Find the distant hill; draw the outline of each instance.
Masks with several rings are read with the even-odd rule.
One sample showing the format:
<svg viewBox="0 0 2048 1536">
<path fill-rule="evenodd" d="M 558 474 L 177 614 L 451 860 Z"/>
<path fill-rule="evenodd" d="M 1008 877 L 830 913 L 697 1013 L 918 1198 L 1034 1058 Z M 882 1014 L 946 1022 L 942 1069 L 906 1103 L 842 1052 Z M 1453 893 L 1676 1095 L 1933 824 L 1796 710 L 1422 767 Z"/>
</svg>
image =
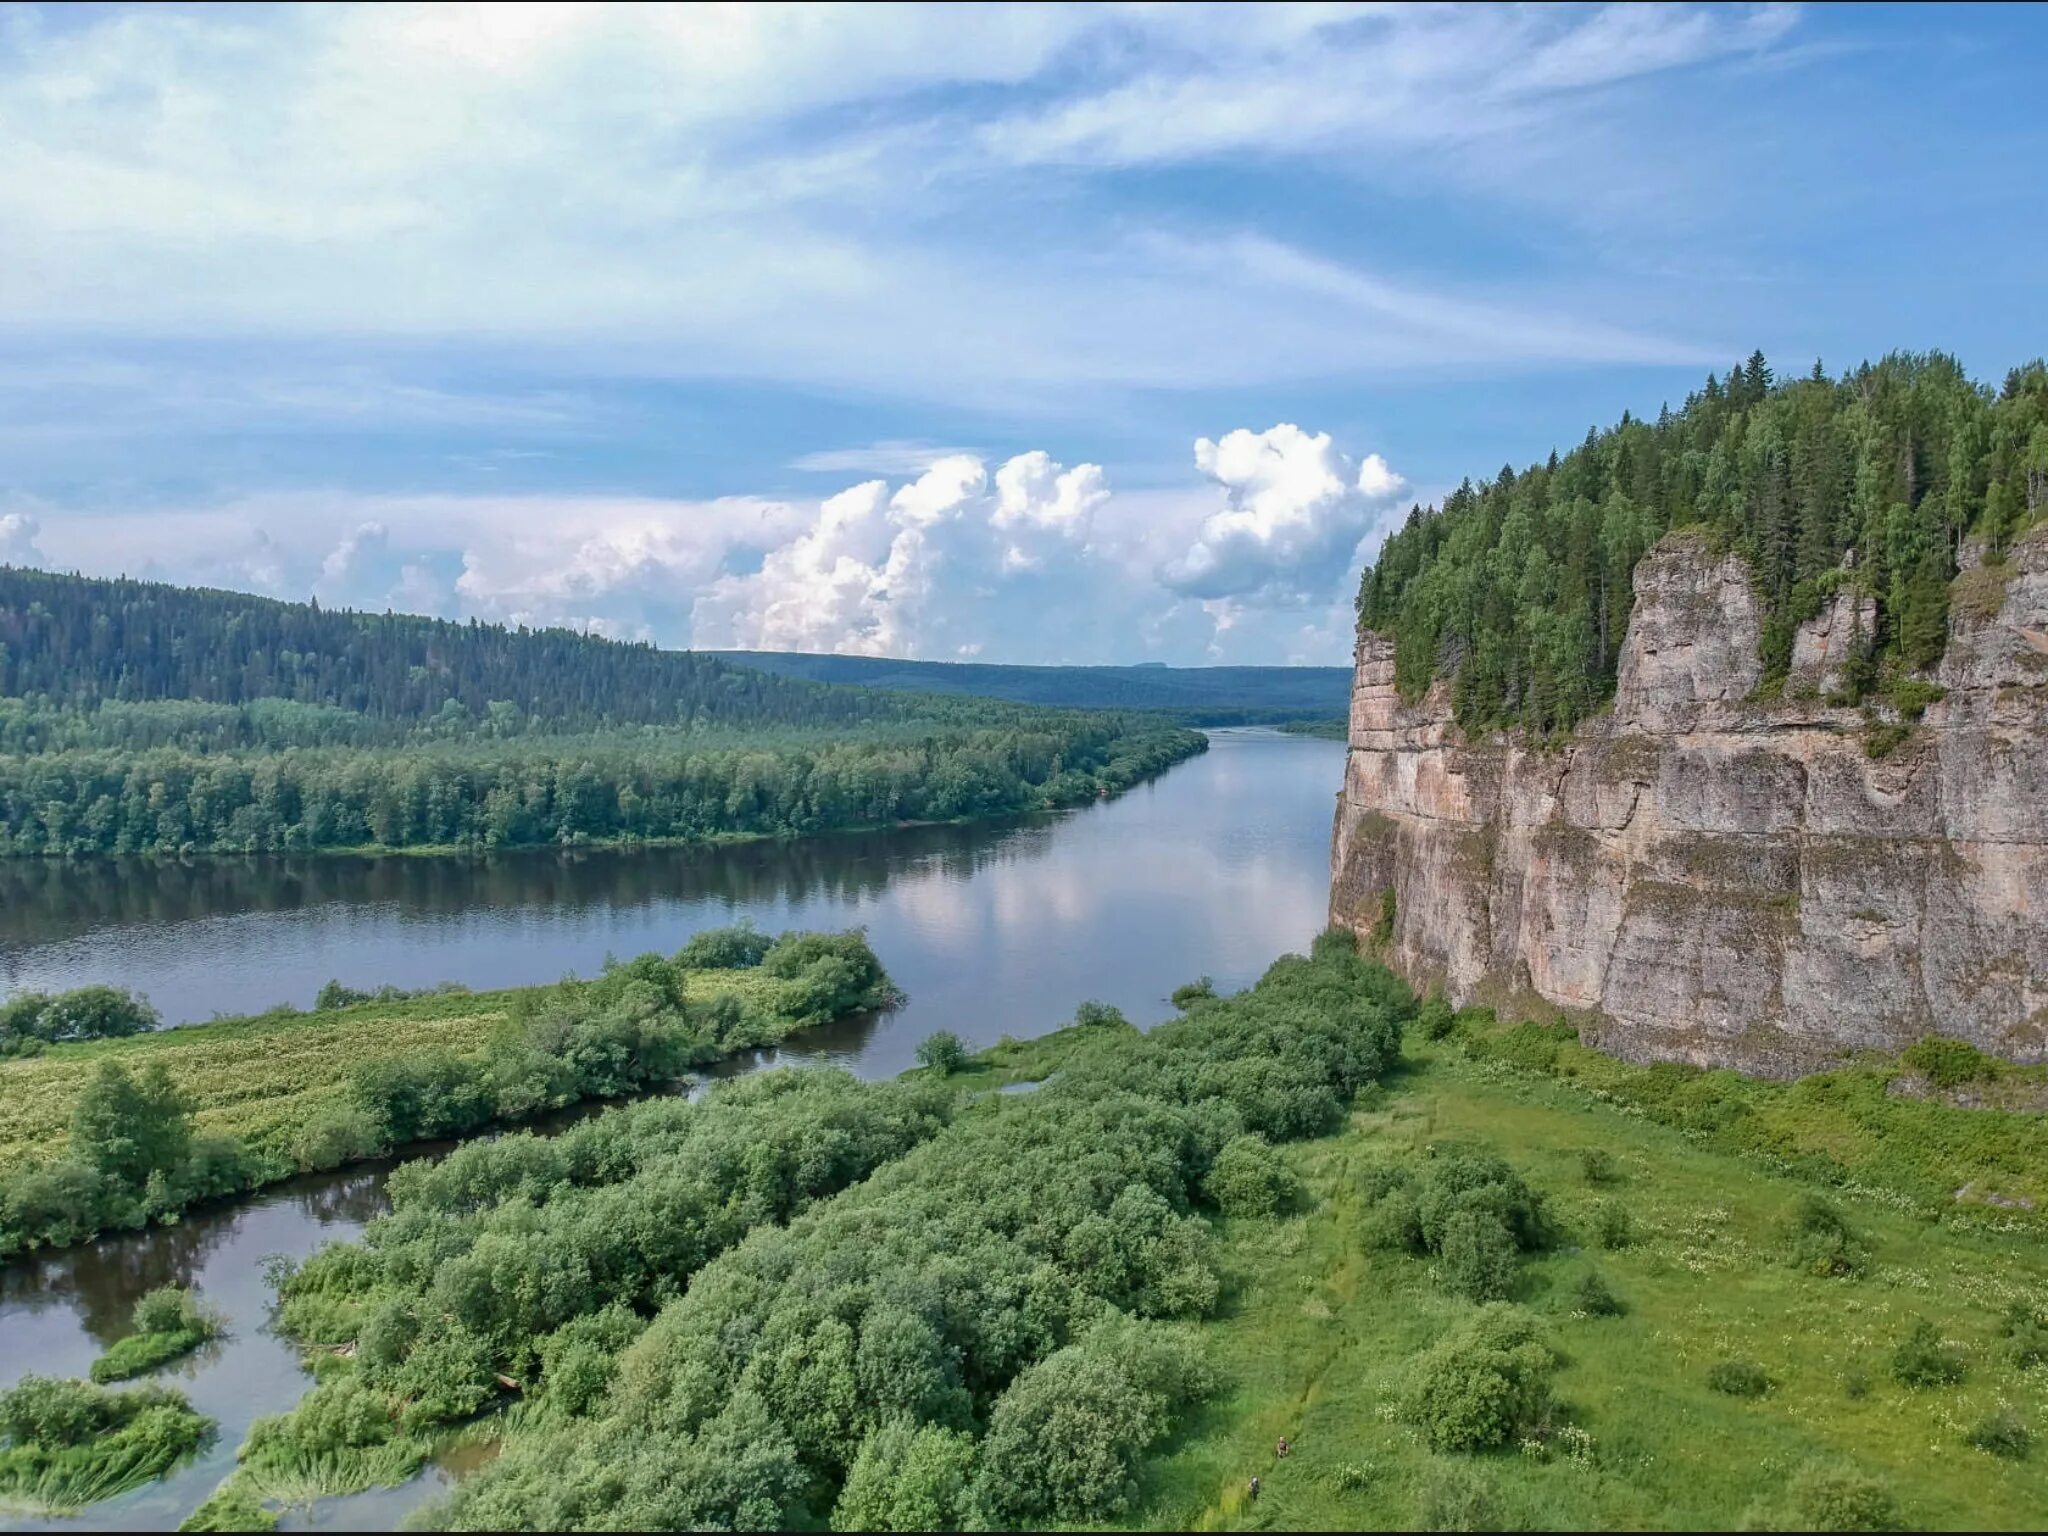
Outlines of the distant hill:
<svg viewBox="0 0 2048 1536">
<path fill-rule="evenodd" d="M 792 678 L 886 690 L 968 695 L 1014 702 L 1074 708 L 1163 711 L 1191 724 L 1214 725 L 1267 723 L 1341 717 L 1348 709 L 1352 671 L 1346 667 L 1266 667 L 1254 666 L 1175 668 L 1156 663 L 1120 666 L 1032 666 L 922 661 L 821 654 L 742 651 L 701 652 L 737 665 Z"/>
</svg>

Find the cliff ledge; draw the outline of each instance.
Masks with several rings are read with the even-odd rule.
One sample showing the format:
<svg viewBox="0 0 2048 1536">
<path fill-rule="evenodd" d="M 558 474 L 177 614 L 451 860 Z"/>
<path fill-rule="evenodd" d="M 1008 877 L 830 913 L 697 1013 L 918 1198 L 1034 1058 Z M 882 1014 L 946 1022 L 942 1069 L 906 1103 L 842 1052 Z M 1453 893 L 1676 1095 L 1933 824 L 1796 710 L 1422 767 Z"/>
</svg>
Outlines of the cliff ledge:
<svg viewBox="0 0 2048 1536">
<path fill-rule="evenodd" d="M 1395 691 L 1392 641 L 1368 631 L 1359 636 L 1345 780 L 1334 825 L 1331 921 L 1385 941 L 1390 960 L 1416 983 L 1517 1015 L 1579 1017 L 1587 1039 L 1629 1059 L 1681 1059 L 1782 1077 L 1824 1066 L 1857 1047 L 1896 1050 L 1929 1033 L 1961 1038 L 2013 1061 L 2048 1061 L 2048 529 L 2037 529 L 2000 565 L 1961 578 L 1939 681 L 1948 690 L 1901 745 L 1878 761 L 1866 755 L 1863 712 L 1826 703 L 1854 633 L 1869 626 L 1869 606 L 1846 590 L 1799 633 L 1782 697 L 1758 701 L 1760 614 L 1744 562 L 1677 533 L 1639 563 L 1612 712 L 1543 748 L 1504 735 L 1469 741 L 1453 722 L 1447 683 L 1411 707 Z"/>
</svg>

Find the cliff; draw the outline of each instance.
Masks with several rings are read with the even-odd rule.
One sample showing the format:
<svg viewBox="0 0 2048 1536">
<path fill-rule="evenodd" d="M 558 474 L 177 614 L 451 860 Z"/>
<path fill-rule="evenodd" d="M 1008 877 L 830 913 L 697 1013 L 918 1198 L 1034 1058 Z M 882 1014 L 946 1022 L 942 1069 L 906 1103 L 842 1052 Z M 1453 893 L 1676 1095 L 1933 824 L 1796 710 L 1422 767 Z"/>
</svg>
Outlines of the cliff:
<svg viewBox="0 0 2048 1536">
<path fill-rule="evenodd" d="M 1504 735 L 1469 741 L 1454 724 L 1445 682 L 1411 706 L 1395 691 L 1392 641 L 1368 631 L 1359 636 L 1346 771 L 1334 832 L 1331 921 L 1383 940 L 1390 960 L 1415 982 L 1516 1015 L 1577 1017 L 1587 1039 L 1629 1059 L 1679 1059 L 1780 1076 L 1820 1067 L 1859 1047 L 1896 1050 L 1931 1032 L 1963 1039 L 2011 1060 L 2048 1061 L 2048 529 L 2037 529 L 2001 565 L 1966 571 L 1953 589 L 1950 642 L 1937 679 L 1948 690 L 1896 749 L 1873 761 L 1863 711 L 1824 702 L 1870 608 L 1846 589 L 1798 634 L 1783 696 L 1758 701 L 1760 614 L 1744 562 L 1675 534 L 1639 563 L 1613 709 L 1560 743 L 1537 745 Z"/>
</svg>

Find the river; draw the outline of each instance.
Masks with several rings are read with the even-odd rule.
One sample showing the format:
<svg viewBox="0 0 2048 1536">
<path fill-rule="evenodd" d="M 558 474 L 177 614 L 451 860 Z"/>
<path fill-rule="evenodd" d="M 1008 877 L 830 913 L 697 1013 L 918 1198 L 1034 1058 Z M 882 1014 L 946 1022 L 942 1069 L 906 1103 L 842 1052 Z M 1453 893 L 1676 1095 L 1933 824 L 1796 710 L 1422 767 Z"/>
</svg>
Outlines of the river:
<svg viewBox="0 0 2048 1536">
<path fill-rule="evenodd" d="M 907 1001 L 897 1009 L 812 1032 L 736 1069 L 771 1061 L 832 1062 L 873 1078 L 908 1068 L 918 1041 L 942 1026 L 979 1045 L 1054 1028 L 1084 999 L 1113 1003 L 1142 1025 L 1168 1017 L 1173 987 L 1206 973 L 1224 990 L 1250 984 L 1280 952 L 1303 948 L 1325 921 L 1330 823 L 1342 765 L 1341 744 L 1248 729 L 1211 732 L 1211 750 L 1110 802 L 1013 824 L 923 828 L 714 848 L 509 853 L 483 856 L 0 863 L 0 993 L 107 982 L 145 992 L 172 1024 L 310 1000 L 323 982 L 511 986 L 594 972 L 607 956 L 677 948 L 692 932 L 749 917 L 762 929 L 864 927 Z M 226 1475 L 250 1420 L 289 1408 L 309 1385 L 291 1350 L 267 1330 L 266 1255 L 302 1256 L 357 1231 L 383 1208 L 382 1166 L 308 1177 L 158 1229 L 0 1267 L 0 1386 L 31 1372 L 78 1375 L 124 1331 L 135 1297 L 156 1284 L 193 1284 L 230 1318 L 229 1336 L 161 1374 L 222 1425 L 213 1450 L 166 1479 L 62 1521 L 0 1521 L 0 1529 L 170 1529 Z M 410 1484 L 292 1512 L 287 1527 L 388 1528 L 451 1475 L 438 1467 Z"/>
</svg>

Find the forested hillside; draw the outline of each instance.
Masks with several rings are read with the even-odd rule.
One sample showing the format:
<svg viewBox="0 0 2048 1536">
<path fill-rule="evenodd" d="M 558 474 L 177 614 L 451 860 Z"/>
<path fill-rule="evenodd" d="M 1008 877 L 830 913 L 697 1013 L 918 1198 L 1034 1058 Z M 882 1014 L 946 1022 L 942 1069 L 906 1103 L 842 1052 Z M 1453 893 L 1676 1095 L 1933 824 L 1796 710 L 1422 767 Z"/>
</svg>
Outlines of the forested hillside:
<svg viewBox="0 0 2048 1536">
<path fill-rule="evenodd" d="M 1549 463 L 1463 485 L 1438 508 L 1416 509 L 1363 575 L 1358 602 L 1360 625 L 1394 636 L 1401 689 L 1418 696 L 1438 674 L 1452 678 L 1459 722 L 1480 729 L 1518 723 L 1541 732 L 1569 728 L 1610 696 L 1630 605 L 1632 568 L 1669 528 L 1695 525 L 1750 561 L 1765 610 L 1765 687 L 1784 676 L 1795 630 L 1840 584 L 1853 583 L 1876 599 L 1876 624 L 1851 685 L 1857 696 L 1939 661 L 1946 642 L 1949 586 L 1971 539 L 1991 562 L 2048 509 L 2048 370 L 2039 360 L 2011 372 L 1997 391 L 1970 381 L 1953 357 L 1898 353 L 1831 379 L 1817 365 L 1808 377 L 1778 382 L 1760 353 L 1651 422 L 1629 417 Z"/>
<path fill-rule="evenodd" d="M 797 653 L 731 651 L 707 653 L 742 666 L 789 677 L 868 688 L 965 695 L 1069 708 L 1169 711 L 1186 723 L 1202 725 L 1248 724 L 1342 717 L 1348 708 L 1351 678 L 1348 667 L 1011 666 Z"/>
<path fill-rule="evenodd" d="M 812 833 L 848 827 L 993 816 L 1081 802 L 1125 787 L 1203 748 L 1202 738 L 1158 720 L 839 687 L 772 676 L 701 657 L 572 634 L 341 612 L 227 593 L 0 568 L 0 855 L 505 846 Z"/>
</svg>

